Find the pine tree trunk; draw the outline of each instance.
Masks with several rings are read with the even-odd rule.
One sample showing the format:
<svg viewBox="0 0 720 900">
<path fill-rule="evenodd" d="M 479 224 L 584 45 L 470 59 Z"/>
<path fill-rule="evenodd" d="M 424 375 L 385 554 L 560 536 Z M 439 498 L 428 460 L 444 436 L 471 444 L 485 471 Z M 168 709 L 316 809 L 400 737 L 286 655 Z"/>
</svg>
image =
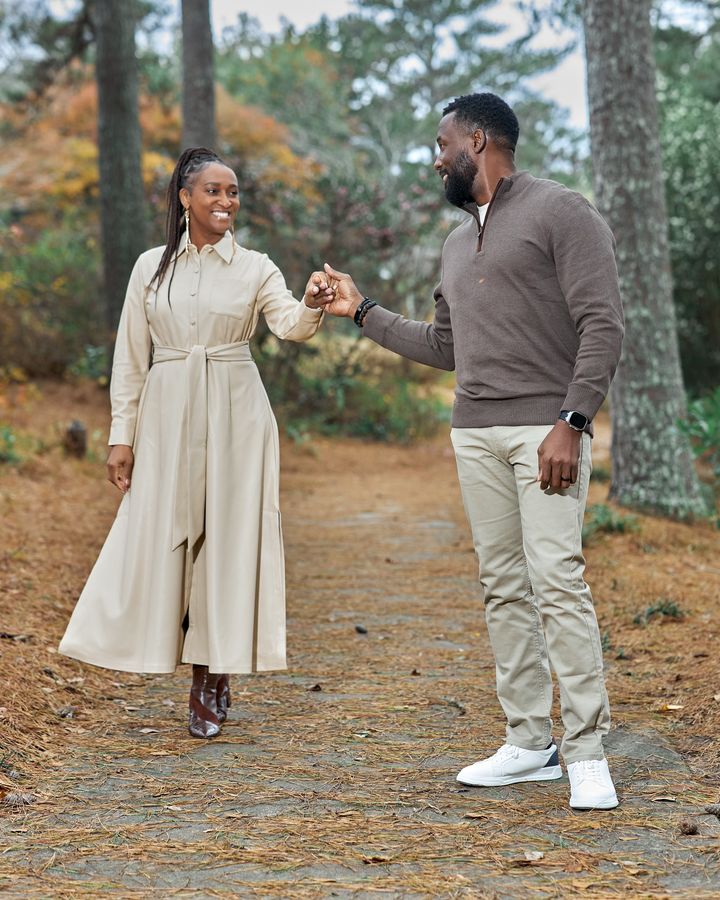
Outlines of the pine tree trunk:
<svg viewBox="0 0 720 900">
<path fill-rule="evenodd" d="M 183 118 L 182 147 L 205 146 L 215 150 L 217 143 L 215 112 L 213 44 L 210 17 L 209 0 L 182 0 L 182 6 Z"/>
<path fill-rule="evenodd" d="M 682 519 L 707 512 L 688 441 L 676 424 L 686 411 L 673 300 L 655 85 L 655 68 L 649 15 L 651 0 L 584 0 L 583 6 L 594 183 L 597 205 L 615 234 L 621 290 L 625 306 L 626 326 L 623 356 L 611 390 L 613 472 L 610 496 L 624 505 Z"/>
<path fill-rule="evenodd" d="M 98 132 L 102 246 L 106 311 L 109 328 L 116 329 L 130 274 L 137 257 L 146 249 L 144 195 L 141 171 L 141 137 L 138 106 L 138 73 L 135 52 L 135 5 L 122 0 L 104 0 L 93 5 L 97 44 L 96 77 L 98 88 Z"/>
</svg>

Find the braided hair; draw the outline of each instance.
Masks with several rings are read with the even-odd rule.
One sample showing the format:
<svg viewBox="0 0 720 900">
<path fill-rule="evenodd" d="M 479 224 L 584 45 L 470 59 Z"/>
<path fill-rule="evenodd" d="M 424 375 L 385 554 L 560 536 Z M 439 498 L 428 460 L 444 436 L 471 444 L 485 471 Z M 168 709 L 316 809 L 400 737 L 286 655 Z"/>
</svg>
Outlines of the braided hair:
<svg viewBox="0 0 720 900">
<path fill-rule="evenodd" d="M 155 283 L 158 288 L 168 270 L 171 259 L 176 252 L 185 229 L 185 211 L 179 197 L 179 191 L 183 188 L 191 189 L 198 173 L 208 165 L 215 162 L 227 165 L 213 150 L 202 147 L 185 149 L 180 156 L 172 174 L 167 194 L 166 239 L 166 245 L 159 264 L 149 284 L 148 291 Z M 175 255 L 168 290 L 168 299 L 177 260 Z"/>
</svg>

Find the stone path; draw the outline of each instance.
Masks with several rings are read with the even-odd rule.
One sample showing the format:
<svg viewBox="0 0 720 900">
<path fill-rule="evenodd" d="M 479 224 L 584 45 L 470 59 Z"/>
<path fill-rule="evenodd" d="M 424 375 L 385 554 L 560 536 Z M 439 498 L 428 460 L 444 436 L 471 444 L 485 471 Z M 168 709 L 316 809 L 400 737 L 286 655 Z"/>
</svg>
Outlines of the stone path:
<svg viewBox="0 0 720 900">
<path fill-rule="evenodd" d="M 616 696 L 616 724 L 607 745 L 622 802 L 617 811 L 593 814 L 569 811 L 567 781 L 493 789 L 466 789 L 453 780 L 458 768 L 502 743 L 502 721 L 494 694 L 493 669 L 475 583 L 476 570 L 449 455 L 439 443 L 414 452 L 385 448 L 382 467 L 363 471 L 364 445 L 319 443 L 311 455 L 293 454 L 284 470 L 284 515 L 288 559 L 290 672 L 235 679 L 235 702 L 221 738 L 206 744 L 188 738 L 184 729 L 187 673 L 148 677 L 108 672 L 104 695 L 90 698 L 79 692 L 77 718 L 66 725 L 67 745 L 32 787 L 39 801 L 0 818 L 0 890 L 8 897 L 142 896 L 183 897 L 443 897 L 462 898 L 587 897 L 720 897 L 720 820 L 704 812 L 709 792 L 639 708 Z M 700 834 L 682 835 L 683 822 L 698 826 Z"/>
</svg>

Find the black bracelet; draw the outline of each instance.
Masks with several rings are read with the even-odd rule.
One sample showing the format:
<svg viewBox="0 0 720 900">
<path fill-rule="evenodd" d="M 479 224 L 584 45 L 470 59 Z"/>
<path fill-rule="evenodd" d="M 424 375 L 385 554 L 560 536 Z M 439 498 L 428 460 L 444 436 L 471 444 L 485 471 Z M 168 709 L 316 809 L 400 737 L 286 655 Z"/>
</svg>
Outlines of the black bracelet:
<svg viewBox="0 0 720 900">
<path fill-rule="evenodd" d="M 359 327 L 363 327 L 364 319 L 371 308 L 377 305 L 377 302 L 365 296 L 364 298 L 356 309 L 353 319 L 355 324 Z"/>
</svg>

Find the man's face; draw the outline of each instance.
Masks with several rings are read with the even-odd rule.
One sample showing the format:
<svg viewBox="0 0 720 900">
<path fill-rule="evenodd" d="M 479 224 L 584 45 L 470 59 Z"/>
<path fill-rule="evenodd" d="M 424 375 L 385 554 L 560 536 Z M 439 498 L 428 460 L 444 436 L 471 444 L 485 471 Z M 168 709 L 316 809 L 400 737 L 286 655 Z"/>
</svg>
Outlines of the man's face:
<svg viewBox="0 0 720 900">
<path fill-rule="evenodd" d="M 477 163 L 469 151 L 473 145 L 472 136 L 465 131 L 458 129 L 454 122 L 455 114 L 451 113 L 441 119 L 437 137 L 438 153 L 433 166 L 442 178 L 445 190 L 446 199 L 453 205 L 460 207 L 475 201 L 472 192 L 473 185 L 478 169 Z"/>
</svg>

